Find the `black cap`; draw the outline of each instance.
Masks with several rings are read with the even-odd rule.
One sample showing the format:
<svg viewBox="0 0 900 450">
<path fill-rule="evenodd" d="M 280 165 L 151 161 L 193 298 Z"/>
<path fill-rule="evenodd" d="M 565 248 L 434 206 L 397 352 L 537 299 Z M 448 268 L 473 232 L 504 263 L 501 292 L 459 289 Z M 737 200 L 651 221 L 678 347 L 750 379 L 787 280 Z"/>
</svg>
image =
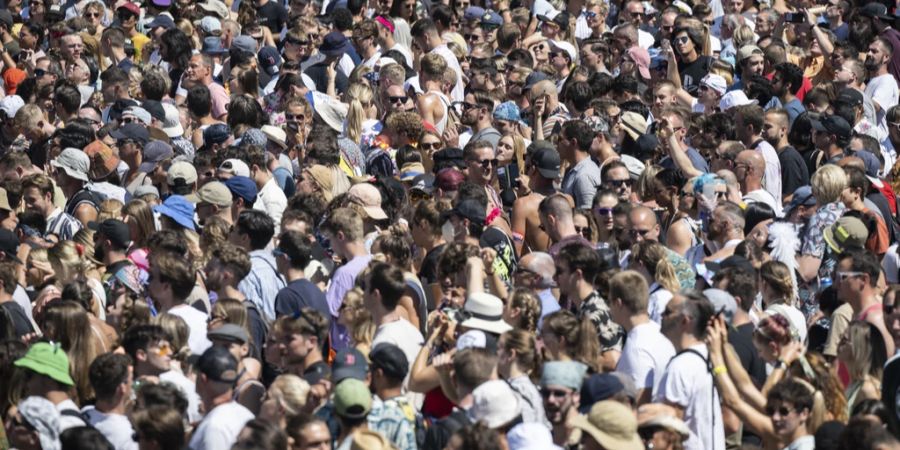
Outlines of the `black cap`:
<svg viewBox="0 0 900 450">
<path fill-rule="evenodd" d="M 552 148 L 542 148 L 536 151 L 531 157 L 532 164 L 536 167 L 539 173 L 544 177 L 551 180 L 559 179 L 561 162 L 560 156 L 557 150 Z"/>
<path fill-rule="evenodd" d="M 338 352 L 333 363 L 332 370 L 332 381 L 336 384 L 345 379 L 350 378 L 365 381 L 368 370 L 368 364 L 364 355 L 359 350 L 349 347 Z"/>
<path fill-rule="evenodd" d="M 738 268 L 755 274 L 756 270 L 752 263 L 745 257 L 737 255 L 733 255 L 719 262 L 708 262 L 705 264 L 707 269 L 714 271 L 730 268 Z"/>
<path fill-rule="evenodd" d="M 618 377 L 611 373 L 604 373 L 602 374 L 595 374 L 584 380 L 580 392 L 580 402 L 579 411 L 583 414 L 588 414 L 594 404 L 598 402 L 606 400 L 625 389 L 625 387 Z"/>
<path fill-rule="evenodd" d="M 4 254 L 7 259 L 15 261 L 17 263 L 22 264 L 22 261 L 18 258 L 17 254 L 20 241 L 15 233 L 6 229 L 0 229 L 0 251 Z"/>
<path fill-rule="evenodd" d="M 409 364 L 408 359 L 403 351 L 398 346 L 388 343 L 378 344 L 371 352 L 369 356 L 372 368 L 380 368 L 388 376 L 394 379 L 404 379 L 409 371 Z"/>
<path fill-rule="evenodd" d="M 485 208 L 476 200 L 472 199 L 468 199 L 460 202 L 453 209 L 442 214 L 442 218 L 446 220 L 448 217 L 456 216 L 468 219 L 471 222 L 478 225 L 484 225 L 486 218 Z"/>
<path fill-rule="evenodd" d="M 811 123 L 814 129 L 832 134 L 844 139 L 849 139 L 852 134 L 852 127 L 846 120 L 839 116 L 834 114 L 824 116 L 818 120 L 812 120 Z"/>
<path fill-rule="evenodd" d="M 165 111 L 163 107 L 161 102 L 154 100 L 145 100 L 140 106 L 147 111 L 151 116 L 154 119 L 161 122 L 165 120 Z"/>
<path fill-rule="evenodd" d="M 840 91 L 836 100 L 836 103 L 840 103 L 852 106 L 861 106 L 864 102 L 864 97 L 862 93 L 856 89 L 852 88 L 845 88 Z"/>
<path fill-rule="evenodd" d="M 231 130 L 227 124 L 212 124 L 203 131 L 203 138 L 204 146 L 208 146 L 212 144 L 221 144 L 227 141 L 231 134 Z"/>
<path fill-rule="evenodd" d="M 107 237 L 114 245 L 120 249 L 127 249 L 131 243 L 130 227 L 125 222 L 115 219 L 107 219 L 100 223 L 94 222 L 88 222 L 88 228 L 97 232 L 97 234 Z"/>
<path fill-rule="evenodd" d="M 143 145 L 149 141 L 149 132 L 146 127 L 140 125 L 135 123 L 129 123 L 123 125 L 117 129 L 110 132 L 110 136 L 118 141 L 119 140 L 131 139 L 139 142 Z"/>
<path fill-rule="evenodd" d="M 867 4 L 858 11 L 861 16 L 872 18 L 877 18 L 886 21 L 892 21 L 894 18 L 888 14 L 887 7 L 883 4 L 876 2 L 872 2 Z"/>
<path fill-rule="evenodd" d="M 211 380 L 226 383 L 234 383 L 238 378 L 238 363 L 230 351 L 222 347 L 217 346 L 213 346 L 204 351 L 199 358 L 196 365 L 197 370 Z"/>
<path fill-rule="evenodd" d="M 539 150 L 544 149 L 549 149 L 556 150 L 556 147 L 550 142 L 546 140 L 534 140 L 526 149 L 526 155 L 532 155 Z"/>
</svg>

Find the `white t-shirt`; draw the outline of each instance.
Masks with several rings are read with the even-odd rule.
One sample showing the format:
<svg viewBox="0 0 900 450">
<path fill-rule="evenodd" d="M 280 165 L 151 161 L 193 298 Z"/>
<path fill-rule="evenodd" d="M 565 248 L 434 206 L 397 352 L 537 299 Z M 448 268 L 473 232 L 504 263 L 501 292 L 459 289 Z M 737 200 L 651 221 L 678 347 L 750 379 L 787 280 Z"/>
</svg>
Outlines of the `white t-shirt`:
<svg viewBox="0 0 900 450">
<path fill-rule="evenodd" d="M 881 265 L 885 273 L 886 282 L 889 284 L 894 284 L 898 283 L 898 271 L 900 271 L 900 254 L 898 254 L 898 244 L 896 243 L 889 247 L 885 255 L 882 260 Z"/>
<path fill-rule="evenodd" d="M 767 142 L 763 140 L 756 146 L 756 151 L 762 155 L 765 161 L 765 169 L 763 182 L 763 186 L 774 198 L 777 205 L 782 205 L 782 188 L 781 165 L 774 147 Z M 778 216 L 781 216 L 780 212 L 781 208 L 774 208 Z"/>
<path fill-rule="evenodd" d="M 662 314 L 667 304 L 673 297 L 673 293 L 654 282 L 650 287 L 650 293 L 648 301 L 648 313 L 652 321 L 658 324 L 661 324 Z"/>
<path fill-rule="evenodd" d="M 419 329 L 406 320 L 402 319 L 379 326 L 376 331 L 373 340 L 371 348 L 375 348 L 378 344 L 389 343 L 397 346 L 403 351 L 407 358 L 410 367 L 417 357 L 420 350 L 424 342 L 424 339 Z"/>
<path fill-rule="evenodd" d="M 200 355 L 212 345 L 207 336 L 207 314 L 189 305 L 181 304 L 170 309 L 166 312 L 180 317 L 186 322 L 190 330 L 188 341 L 188 346 L 193 354 Z"/>
<path fill-rule="evenodd" d="M 620 357 L 616 367 L 616 371 L 631 376 L 637 389 L 650 389 L 654 393 L 658 390 L 667 364 L 675 354 L 675 349 L 671 343 L 660 331 L 660 324 L 651 321 L 635 327 L 629 331 Z"/>
<path fill-rule="evenodd" d="M 752 191 L 744 195 L 742 199 L 745 203 L 764 203 L 771 206 L 777 217 L 782 217 L 783 215 L 782 205 L 773 198 L 772 193 L 765 189 L 757 189 L 759 190 Z"/>
<path fill-rule="evenodd" d="M 70 428 L 83 426 L 87 423 L 79 416 L 71 415 L 67 414 L 63 414 L 63 411 L 70 410 L 80 414 L 80 410 L 73 400 L 67 399 L 55 405 L 57 410 L 60 414 L 59 421 L 59 431 L 60 433 Z"/>
<path fill-rule="evenodd" d="M 138 443 L 133 440 L 133 436 L 134 430 L 129 420 L 125 415 L 117 414 L 108 414 L 100 412 L 93 406 L 86 406 L 82 411 L 92 426 L 102 433 L 113 446 L 117 450 L 136 450 L 139 448 Z"/>
<path fill-rule="evenodd" d="M 206 416 L 196 429 L 191 439 L 189 446 L 190 450 L 213 450 L 228 449 L 235 443 L 240 432 L 246 423 L 254 418 L 253 412 L 236 402 L 232 401 L 213 408 Z"/>
<path fill-rule="evenodd" d="M 892 75 L 889 73 L 874 78 L 870 80 L 865 89 L 865 93 L 869 95 L 878 106 L 878 110 L 876 113 L 877 124 L 883 120 L 886 111 L 898 103 L 898 96 L 900 96 L 900 90 L 896 81 Z"/>
<path fill-rule="evenodd" d="M 200 398 L 196 391 L 195 383 L 187 378 L 180 372 L 176 370 L 170 370 L 159 375 L 160 381 L 171 383 L 180 389 L 187 399 L 188 403 L 187 413 L 189 421 L 192 423 L 199 421 L 203 416 L 199 413 Z"/>
<path fill-rule="evenodd" d="M 707 366 L 708 353 L 706 345 L 702 343 L 688 348 L 700 354 L 684 351 L 672 358 L 664 374 L 654 398 L 654 402 L 667 402 L 681 406 L 684 410 L 684 421 L 691 432 L 683 447 L 687 450 L 725 450 L 725 437 L 719 396 L 714 386 L 712 376 Z"/>
<path fill-rule="evenodd" d="M 258 194 L 257 201 L 254 202 L 253 209 L 264 212 L 271 217 L 275 224 L 275 232 L 277 236 L 280 231 L 280 224 L 283 213 L 287 206 L 287 199 L 285 194 L 273 176 L 264 185 Z"/>
</svg>

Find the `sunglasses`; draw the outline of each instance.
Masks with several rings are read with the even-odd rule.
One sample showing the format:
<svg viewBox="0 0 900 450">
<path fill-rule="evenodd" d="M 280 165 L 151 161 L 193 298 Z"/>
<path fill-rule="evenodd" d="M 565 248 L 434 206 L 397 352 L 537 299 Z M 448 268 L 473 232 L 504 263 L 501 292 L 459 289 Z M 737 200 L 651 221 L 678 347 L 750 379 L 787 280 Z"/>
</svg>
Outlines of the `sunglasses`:
<svg viewBox="0 0 900 450">
<path fill-rule="evenodd" d="M 305 115 L 301 114 L 300 115 L 296 115 L 288 113 L 285 114 L 285 118 L 287 121 L 291 121 L 304 122 L 305 120 Z"/>
<path fill-rule="evenodd" d="M 441 143 L 437 142 L 433 142 L 435 143 L 420 143 L 420 148 L 424 150 L 439 150 L 441 147 Z"/>
<path fill-rule="evenodd" d="M 466 41 L 475 41 L 480 40 L 481 36 L 480 35 L 472 34 L 464 34 L 463 36 Z"/>
<path fill-rule="evenodd" d="M 690 40 L 690 38 L 686 36 L 682 36 L 675 39 L 675 42 L 678 44 L 682 45 L 687 44 Z"/>
<path fill-rule="evenodd" d="M 417 189 L 417 190 L 410 191 L 409 196 L 411 200 L 415 202 L 425 200 L 429 200 L 433 197 L 427 193 Z"/>
<path fill-rule="evenodd" d="M 132 13 L 122 12 L 117 14 L 117 19 L 118 17 L 119 21 L 124 22 L 129 20 L 134 17 L 135 17 Z"/>
<path fill-rule="evenodd" d="M 476 163 L 480 165 L 481 167 L 486 169 L 487 168 L 491 166 L 495 166 L 496 167 L 498 163 L 498 159 L 486 159 L 481 161 L 475 160 L 470 160 L 470 162 Z"/>
<path fill-rule="evenodd" d="M 592 230 L 588 227 L 581 227 L 575 226 L 576 233 L 580 234 L 581 235 L 586 239 L 590 239 L 592 235 Z"/>
<path fill-rule="evenodd" d="M 652 230 L 642 230 L 630 229 L 629 228 L 628 233 L 633 236 L 638 236 L 638 235 L 642 237 L 647 236 L 645 235 L 651 231 Z"/>
<path fill-rule="evenodd" d="M 304 46 L 308 45 L 311 41 L 306 41 L 294 38 L 288 37 L 285 41 L 293 45 Z"/>
<path fill-rule="evenodd" d="M 390 104 L 394 104 L 398 103 L 402 104 L 407 102 L 410 98 L 407 96 L 389 96 L 388 99 Z"/>
<path fill-rule="evenodd" d="M 604 208 L 600 207 L 602 208 L 595 208 L 593 212 L 599 216 L 603 216 L 610 217 L 614 215 L 614 209 L 612 208 Z"/>
<path fill-rule="evenodd" d="M 836 274 L 841 282 L 846 281 L 847 279 L 860 276 L 865 274 L 862 272 L 837 272 Z"/>
<path fill-rule="evenodd" d="M 86 18 L 97 18 L 101 17 L 101 13 L 97 12 L 92 13 L 90 12 L 86 12 L 83 16 Z"/>
<path fill-rule="evenodd" d="M 616 188 L 623 187 L 629 187 L 633 184 L 631 179 L 622 179 L 620 180 L 607 180 L 606 183 L 611 186 Z"/>
<path fill-rule="evenodd" d="M 766 414 L 772 416 L 776 413 L 783 417 L 788 415 L 794 410 L 783 406 L 779 408 L 766 407 Z"/>
<path fill-rule="evenodd" d="M 596 12 L 592 11 L 586 11 L 585 10 L 584 15 L 587 19 L 593 19 L 599 15 Z"/>
<path fill-rule="evenodd" d="M 38 78 L 42 77 L 48 73 L 43 69 L 35 69 L 34 72 L 35 77 Z"/>
</svg>

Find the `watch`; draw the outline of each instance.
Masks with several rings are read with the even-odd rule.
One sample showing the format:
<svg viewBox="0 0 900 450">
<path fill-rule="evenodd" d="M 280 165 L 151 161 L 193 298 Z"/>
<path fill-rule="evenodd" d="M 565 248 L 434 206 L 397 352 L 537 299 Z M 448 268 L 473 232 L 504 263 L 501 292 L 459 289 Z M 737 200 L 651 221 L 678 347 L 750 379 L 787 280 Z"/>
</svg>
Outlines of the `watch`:
<svg viewBox="0 0 900 450">
<path fill-rule="evenodd" d="M 776 369 L 786 369 L 787 365 L 785 361 L 779 358 L 775 364 L 774 367 Z"/>
</svg>

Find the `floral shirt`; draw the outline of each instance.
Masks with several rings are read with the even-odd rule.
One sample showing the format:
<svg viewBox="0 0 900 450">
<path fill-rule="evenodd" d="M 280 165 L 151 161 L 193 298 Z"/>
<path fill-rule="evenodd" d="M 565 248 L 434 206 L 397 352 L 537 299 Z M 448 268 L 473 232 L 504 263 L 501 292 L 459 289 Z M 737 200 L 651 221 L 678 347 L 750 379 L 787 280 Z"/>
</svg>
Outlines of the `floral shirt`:
<svg viewBox="0 0 900 450">
<path fill-rule="evenodd" d="M 824 237 L 824 230 L 832 226 L 844 213 L 846 209 L 842 202 L 837 201 L 821 206 L 808 221 L 801 233 L 801 240 L 800 255 L 817 257 L 821 260 L 816 279 L 806 283 L 802 283 L 799 290 L 800 304 L 800 309 L 807 318 L 819 311 L 815 296 L 820 289 L 824 289 L 827 285 L 820 285 L 819 279 L 830 278 L 836 263 L 835 254 L 827 244 Z"/>
<path fill-rule="evenodd" d="M 370 429 L 379 433 L 393 443 L 395 447 L 401 450 L 417 450 L 416 435 L 416 410 L 405 397 L 401 396 L 383 401 L 374 395 L 371 411 L 366 418 Z"/>
<path fill-rule="evenodd" d="M 584 300 L 576 314 L 577 318 L 581 320 L 585 318 L 590 319 L 597 329 L 602 353 L 603 352 L 612 350 L 621 351 L 623 346 L 625 334 L 624 329 L 618 324 L 611 319 L 610 310 L 604 299 L 595 291 Z"/>
</svg>

